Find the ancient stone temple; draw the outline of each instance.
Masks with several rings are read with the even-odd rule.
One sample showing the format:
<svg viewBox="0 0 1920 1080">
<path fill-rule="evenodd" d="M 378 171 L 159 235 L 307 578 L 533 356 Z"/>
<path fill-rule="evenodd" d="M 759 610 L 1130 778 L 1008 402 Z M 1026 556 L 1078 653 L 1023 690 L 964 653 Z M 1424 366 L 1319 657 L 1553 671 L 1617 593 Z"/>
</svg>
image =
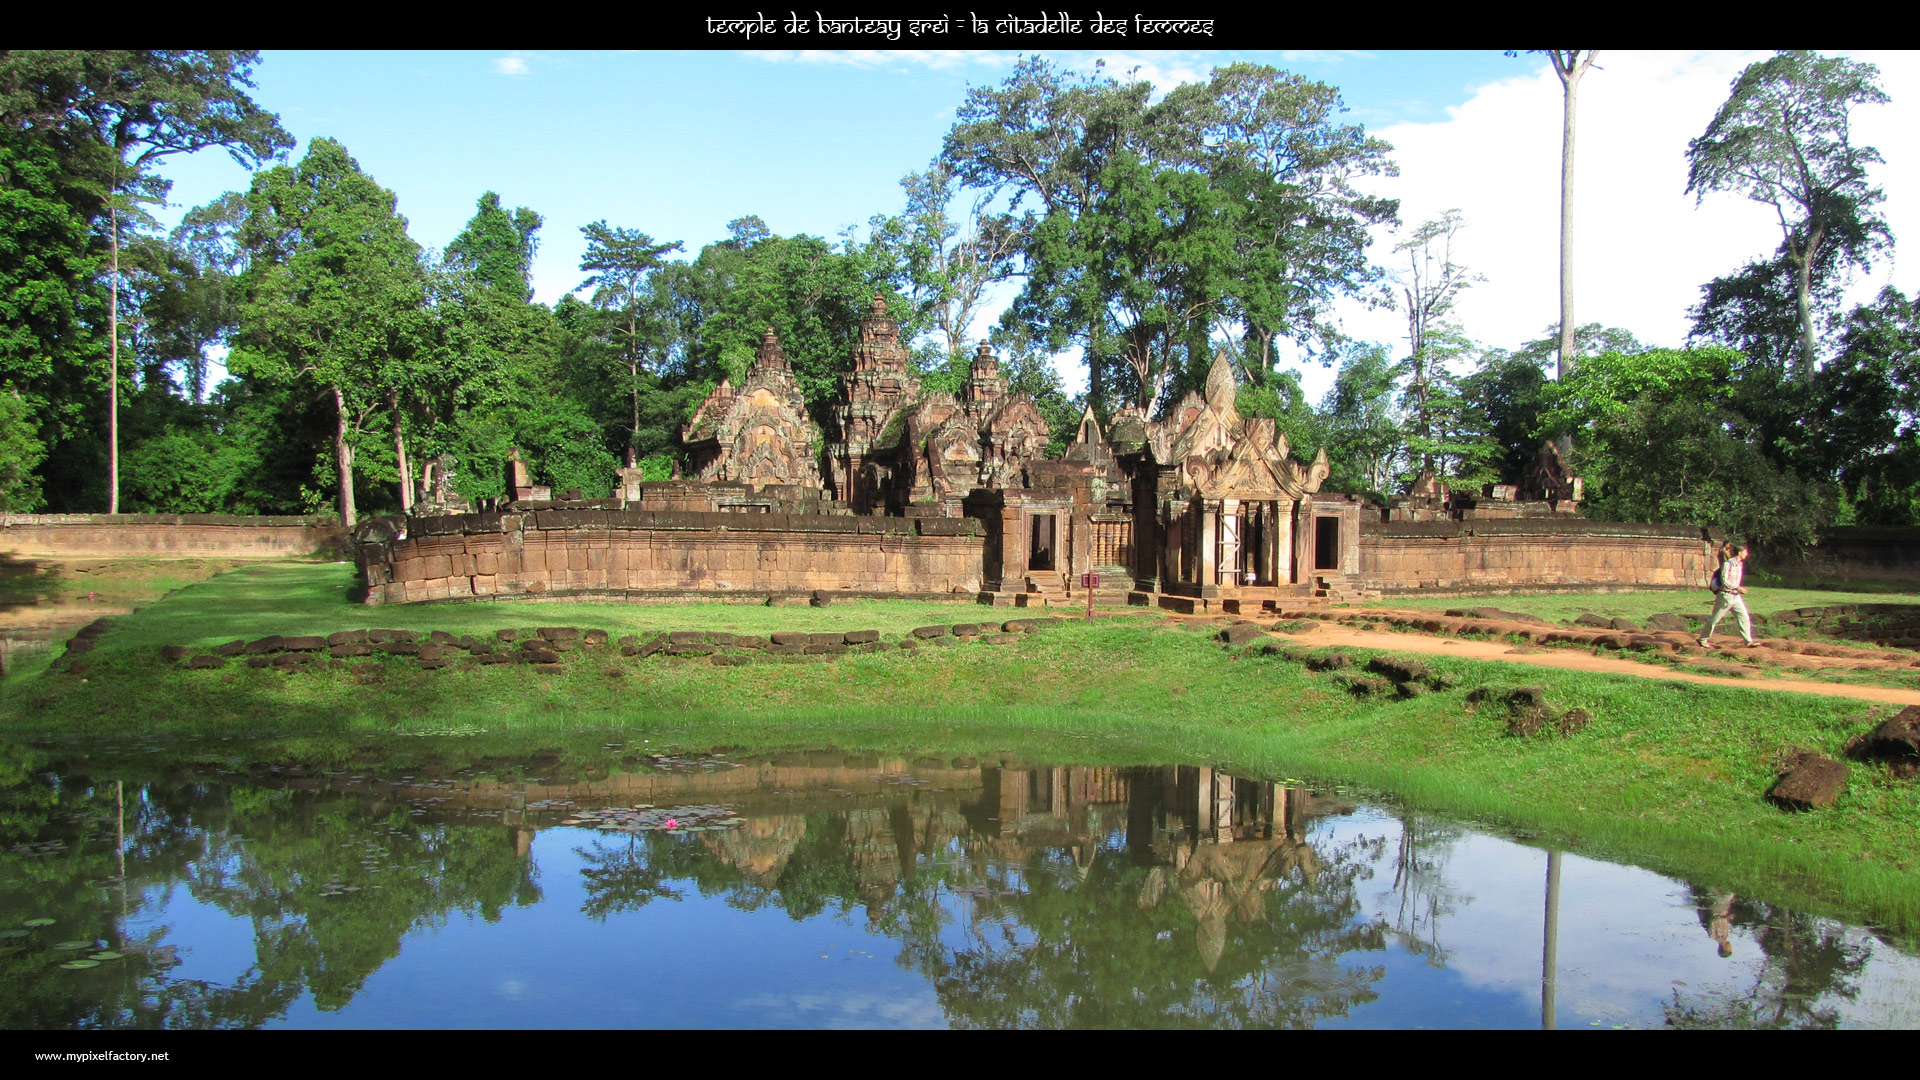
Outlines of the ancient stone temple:
<svg viewBox="0 0 1920 1080">
<path fill-rule="evenodd" d="M 1272 420 L 1240 415 L 1230 362 L 1216 356 L 1203 392 L 1189 392 L 1158 422 L 1127 406 L 1104 429 L 1089 409 L 1061 459 L 1046 459 L 1049 427 L 1031 398 L 1012 391 L 989 347 L 980 346 L 957 393 L 925 392 L 883 298 L 876 296 L 829 409 L 830 439 L 813 423 L 785 352 L 771 328 L 738 385 L 723 380 L 682 429 L 689 477 L 646 483 L 636 468 L 621 469 L 610 499 L 553 502 L 516 456 L 509 463 L 507 506 L 489 513 L 377 520 L 361 530 L 361 556 L 371 602 L 525 595 L 803 594 L 967 597 L 1026 606 L 1082 603 L 1089 587 L 1106 599 L 1192 611 L 1250 612 L 1298 599 L 1358 600 L 1374 589 L 1476 588 L 1531 584 L 1697 585 L 1705 580 L 1703 545 L 1695 528 L 1586 522 L 1575 515 L 1582 486 L 1550 443 L 1519 485 L 1490 485 L 1481 496 L 1457 492 L 1429 475 L 1388 508 L 1320 490 L 1330 471 L 1325 453 L 1300 462 Z"/>
<path fill-rule="evenodd" d="M 724 379 L 682 429 L 682 441 L 691 460 L 691 468 L 700 480 L 738 483 L 756 487 L 771 485 L 818 488 L 822 485 L 816 461 L 821 443 L 815 426 L 806 414 L 803 397 L 774 330 L 769 326 L 746 374 L 737 388 Z"/>
</svg>

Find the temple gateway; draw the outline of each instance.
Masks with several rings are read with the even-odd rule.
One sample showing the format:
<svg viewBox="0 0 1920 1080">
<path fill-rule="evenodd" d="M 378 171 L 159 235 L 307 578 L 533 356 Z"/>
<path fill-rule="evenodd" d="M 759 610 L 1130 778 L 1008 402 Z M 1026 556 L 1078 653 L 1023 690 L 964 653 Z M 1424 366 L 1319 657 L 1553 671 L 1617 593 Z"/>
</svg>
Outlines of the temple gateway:
<svg viewBox="0 0 1920 1080">
<path fill-rule="evenodd" d="M 1324 449 L 1308 463 L 1297 459 L 1271 419 L 1242 417 L 1235 408 L 1236 385 L 1225 355 L 1216 356 L 1203 394 L 1190 392 L 1159 422 L 1125 407 L 1104 428 L 1088 409 L 1062 459 L 1044 457 L 1052 432 L 1031 398 L 1011 390 L 988 346 L 980 345 L 959 393 L 923 392 L 896 322 L 876 295 L 830 409 L 839 436 L 829 440 L 811 418 L 780 341 L 770 327 L 740 383 L 721 382 L 681 431 L 690 473 L 685 479 L 643 483 L 637 469 L 622 469 L 610 498 L 553 500 L 512 460 L 511 502 L 497 512 L 461 513 L 428 499 L 415 518 L 378 518 L 359 529 L 369 602 L 545 595 L 837 592 L 868 595 L 971 595 L 984 602 L 1042 605 L 1080 602 L 1088 581 L 1107 599 L 1187 610 L 1254 611 L 1290 599 L 1353 600 L 1378 589 L 1557 583 L 1689 584 L 1704 560 L 1698 528 L 1589 523 L 1576 516 L 1581 487 L 1549 443 L 1523 485 L 1492 485 L 1479 495 L 1453 492 L 1429 476 L 1388 508 L 1320 489 L 1330 472 Z"/>
</svg>

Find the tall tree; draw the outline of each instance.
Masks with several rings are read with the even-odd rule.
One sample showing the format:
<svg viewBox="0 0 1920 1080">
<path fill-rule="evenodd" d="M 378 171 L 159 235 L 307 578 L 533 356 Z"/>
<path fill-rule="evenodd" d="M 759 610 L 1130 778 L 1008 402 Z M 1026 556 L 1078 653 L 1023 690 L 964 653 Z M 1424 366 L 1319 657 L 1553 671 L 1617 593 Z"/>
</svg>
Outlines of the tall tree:
<svg viewBox="0 0 1920 1080">
<path fill-rule="evenodd" d="M 537 233 L 544 221 L 541 215 L 526 207 L 517 207 L 510 213 L 503 207 L 498 194 L 489 191 L 480 196 L 474 216 L 444 251 L 443 258 L 448 268 L 471 276 L 478 282 L 524 302 L 532 300 L 531 266 L 538 247 Z"/>
<path fill-rule="evenodd" d="M 646 288 L 650 274 L 664 264 L 663 255 L 683 248 L 682 242 L 656 243 L 649 235 L 635 230 L 610 228 L 604 220 L 582 227 L 588 246 L 579 268 L 593 272 L 579 288 L 594 287 L 593 306 L 614 315 L 614 333 L 620 341 L 619 354 L 628 368 L 632 413 L 625 459 L 626 467 L 635 467 L 638 459 L 637 444 L 640 422 L 643 366 L 659 335 L 655 307 L 659 294 Z"/>
<path fill-rule="evenodd" d="M 1105 409 L 1108 392 L 1106 366 L 1101 353 L 1101 299 L 1085 287 L 1084 275 L 1097 267 L 1097 254 L 1089 245 L 1060 242 L 1080 216 L 1091 209 L 1105 192 L 1102 176 L 1114 153 L 1138 147 L 1151 86 L 1143 81 L 1124 84 L 1103 74 L 1088 77 L 1071 74 L 1039 56 L 1022 57 L 1011 76 L 998 87 L 971 88 L 944 143 L 942 157 L 965 186 L 1010 195 L 1015 213 L 1029 196 L 1040 205 L 1023 219 L 1030 231 L 1043 219 L 1053 219 L 1053 245 L 1029 252 L 1029 269 L 1039 259 L 1054 290 L 1031 307 L 1053 313 L 1058 348 L 1077 338 L 1083 343 L 1089 368 L 1089 396 L 1097 408 Z"/>
<path fill-rule="evenodd" d="M 1459 354 L 1464 337 L 1452 318 L 1460 293 L 1483 278 L 1454 261 L 1451 247 L 1464 222 L 1460 210 L 1452 209 L 1439 218 L 1424 223 L 1394 249 L 1407 257 L 1407 271 L 1401 283 L 1408 324 L 1410 382 L 1407 390 L 1413 413 L 1410 427 L 1424 471 L 1433 467 L 1433 412 L 1431 407 L 1436 377 L 1449 358 Z"/>
<path fill-rule="evenodd" d="M 253 168 L 294 145 L 275 115 L 260 108 L 249 95 L 257 52 L 225 50 L 127 50 L 106 52 L 8 53 L 0 56 L 0 110 L 25 126 L 48 126 L 97 139 L 108 153 L 103 197 L 109 253 L 108 354 L 108 513 L 118 513 L 119 333 L 120 250 L 124 225 L 141 203 L 162 200 L 168 185 L 150 172 L 164 158 L 211 147 L 223 148 L 244 167 Z"/>
<path fill-rule="evenodd" d="M 339 142 L 319 138 L 298 166 L 278 166 L 256 175 L 248 196 L 248 214 L 240 236 L 249 260 L 243 279 L 241 325 L 228 365 L 238 373 L 308 384 L 330 397 L 334 412 L 333 454 L 341 520 L 350 529 L 357 521 L 354 481 L 357 443 L 388 404 L 384 390 L 394 382 L 396 368 L 417 356 L 427 332 L 426 285 L 419 246 L 406 234 L 406 220 L 395 212 L 395 196 L 366 176 Z"/>
<path fill-rule="evenodd" d="M 1575 145 L 1578 84 L 1598 55 L 1598 50 L 1586 50 L 1583 58 L 1581 50 L 1536 50 L 1547 54 L 1563 86 L 1563 130 L 1561 173 L 1560 240 L 1560 309 L 1557 378 L 1566 378 L 1577 364 L 1573 277 L 1572 267 Z"/>
<path fill-rule="evenodd" d="M 1893 243 L 1889 228 L 1874 210 L 1885 194 L 1867 183 L 1867 167 L 1884 160 L 1874 148 L 1850 143 L 1850 116 L 1853 105 L 1885 103 L 1888 99 L 1877 83 L 1879 71 L 1872 65 L 1800 51 L 1787 51 L 1746 68 L 1733 84 L 1731 93 L 1702 136 L 1689 142 L 1689 191 L 1701 200 L 1712 191 L 1735 191 L 1774 208 L 1782 234 L 1783 252 L 1795 271 L 1801 349 L 1794 374 L 1801 381 L 1811 380 L 1817 363 L 1813 273 L 1832 244 L 1842 265 L 1868 266 L 1872 257 Z"/>
<path fill-rule="evenodd" d="M 1011 215 L 989 213 L 990 197 L 977 192 L 959 217 L 950 209 L 959 195 L 957 178 L 950 163 L 937 159 L 925 170 L 901 179 L 907 202 L 902 214 L 871 219 L 871 241 L 878 258 L 900 269 L 913 308 L 939 332 L 947 358 L 967 355 L 966 333 L 981 309 L 989 287 L 1011 276 L 1023 239 Z"/>
<path fill-rule="evenodd" d="M 1243 327 L 1243 369 L 1250 385 L 1264 386 L 1272 379 L 1276 342 L 1287 338 L 1330 361 L 1341 335 L 1327 316 L 1338 297 L 1357 297 L 1379 304 L 1390 304 L 1390 293 L 1375 291 L 1384 274 L 1366 258 L 1370 225 L 1397 224 L 1398 201 L 1360 193 L 1353 181 L 1364 176 L 1397 175 L 1387 142 L 1368 135 L 1362 126 L 1337 122 L 1344 109 L 1336 88 L 1266 66 L 1241 63 L 1214 70 L 1208 82 L 1187 84 L 1172 90 L 1154 115 L 1159 142 L 1183 167 L 1202 171 L 1212 179 L 1232 220 L 1234 269 L 1228 275 L 1222 315 Z"/>
</svg>

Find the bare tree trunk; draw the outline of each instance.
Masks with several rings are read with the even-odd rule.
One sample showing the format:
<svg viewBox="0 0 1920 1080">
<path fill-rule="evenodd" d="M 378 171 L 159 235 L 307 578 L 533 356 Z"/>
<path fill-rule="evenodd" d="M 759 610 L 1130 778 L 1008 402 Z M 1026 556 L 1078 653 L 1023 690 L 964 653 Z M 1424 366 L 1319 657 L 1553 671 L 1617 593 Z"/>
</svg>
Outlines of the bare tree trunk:
<svg viewBox="0 0 1920 1080">
<path fill-rule="evenodd" d="M 1566 69 L 1560 71 L 1565 87 L 1563 118 L 1562 186 L 1560 216 L 1560 328 L 1557 364 L 1557 378 L 1566 379 L 1578 364 L 1575 352 L 1575 333 L 1577 326 L 1574 310 L 1573 265 L 1573 239 L 1574 174 L 1577 95 L 1578 81 L 1586 65 L 1574 66 L 1570 55 Z M 1591 52 L 1586 63 L 1591 63 Z"/>
<path fill-rule="evenodd" d="M 640 408 L 639 404 L 637 319 L 630 317 L 630 354 L 629 358 L 631 395 L 632 399 L 632 420 L 626 454 L 626 468 L 637 468 L 637 445 Z"/>
<path fill-rule="evenodd" d="M 343 527 L 351 530 L 357 522 L 353 490 L 353 453 L 347 438 L 347 416 L 343 391 L 336 385 L 331 388 L 336 406 L 336 431 L 335 444 L 337 471 L 339 486 L 339 502 Z"/>
<path fill-rule="evenodd" d="M 1795 374 L 1800 382 L 1810 382 L 1813 378 L 1815 363 L 1814 315 L 1811 304 L 1811 269 L 1822 238 L 1823 228 L 1816 226 L 1810 235 L 1803 258 L 1799 260 L 1796 277 L 1798 310 L 1801 327 L 1801 342 L 1800 357 Z"/>
<path fill-rule="evenodd" d="M 1556 378 L 1563 380 L 1573 373 L 1577 365 L 1575 337 L 1577 326 L 1574 310 L 1573 265 L 1572 257 L 1575 142 L 1578 81 L 1597 56 L 1598 50 L 1589 50 L 1584 61 L 1579 59 L 1579 50 L 1567 50 L 1563 58 L 1561 51 L 1549 50 L 1554 67 L 1564 86 L 1561 218 L 1560 223 L 1560 326 Z M 1557 443 L 1563 455 L 1572 451 L 1572 439 L 1569 433 L 1561 435 Z"/>
<path fill-rule="evenodd" d="M 397 391 L 389 393 L 389 402 L 399 479 L 401 509 L 406 513 L 410 513 L 413 506 L 412 477 L 402 429 L 401 414 Z"/>
<path fill-rule="evenodd" d="M 118 514 L 118 504 L 117 347 L 118 343 L 117 308 L 119 262 L 117 207 L 110 206 L 110 243 L 112 255 L 111 264 L 109 326 L 110 377 L 109 382 L 109 497 L 108 514 Z"/>
</svg>

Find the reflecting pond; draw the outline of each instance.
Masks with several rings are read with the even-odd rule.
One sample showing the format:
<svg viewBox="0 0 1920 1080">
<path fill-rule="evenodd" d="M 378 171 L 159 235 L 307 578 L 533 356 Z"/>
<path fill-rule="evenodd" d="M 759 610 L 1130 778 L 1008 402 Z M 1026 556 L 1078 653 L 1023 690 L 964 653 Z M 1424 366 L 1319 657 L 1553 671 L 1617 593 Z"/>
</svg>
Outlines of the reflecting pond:
<svg viewBox="0 0 1920 1080">
<path fill-rule="evenodd" d="M 452 738 L 318 763 L 252 757 L 244 743 L 5 750 L 0 772 L 0 1025 L 8 1028 L 833 1027 L 1412 1027 L 1920 1027 L 1920 963 L 1912 944 L 1755 898 L 1523 842 L 1284 777 L 1237 776 L 1202 766 L 1040 766 L 1006 758 L 894 760 L 829 751 L 751 756 L 658 754 L 610 743 L 593 760 L 556 752 L 475 757 Z"/>
</svg>

